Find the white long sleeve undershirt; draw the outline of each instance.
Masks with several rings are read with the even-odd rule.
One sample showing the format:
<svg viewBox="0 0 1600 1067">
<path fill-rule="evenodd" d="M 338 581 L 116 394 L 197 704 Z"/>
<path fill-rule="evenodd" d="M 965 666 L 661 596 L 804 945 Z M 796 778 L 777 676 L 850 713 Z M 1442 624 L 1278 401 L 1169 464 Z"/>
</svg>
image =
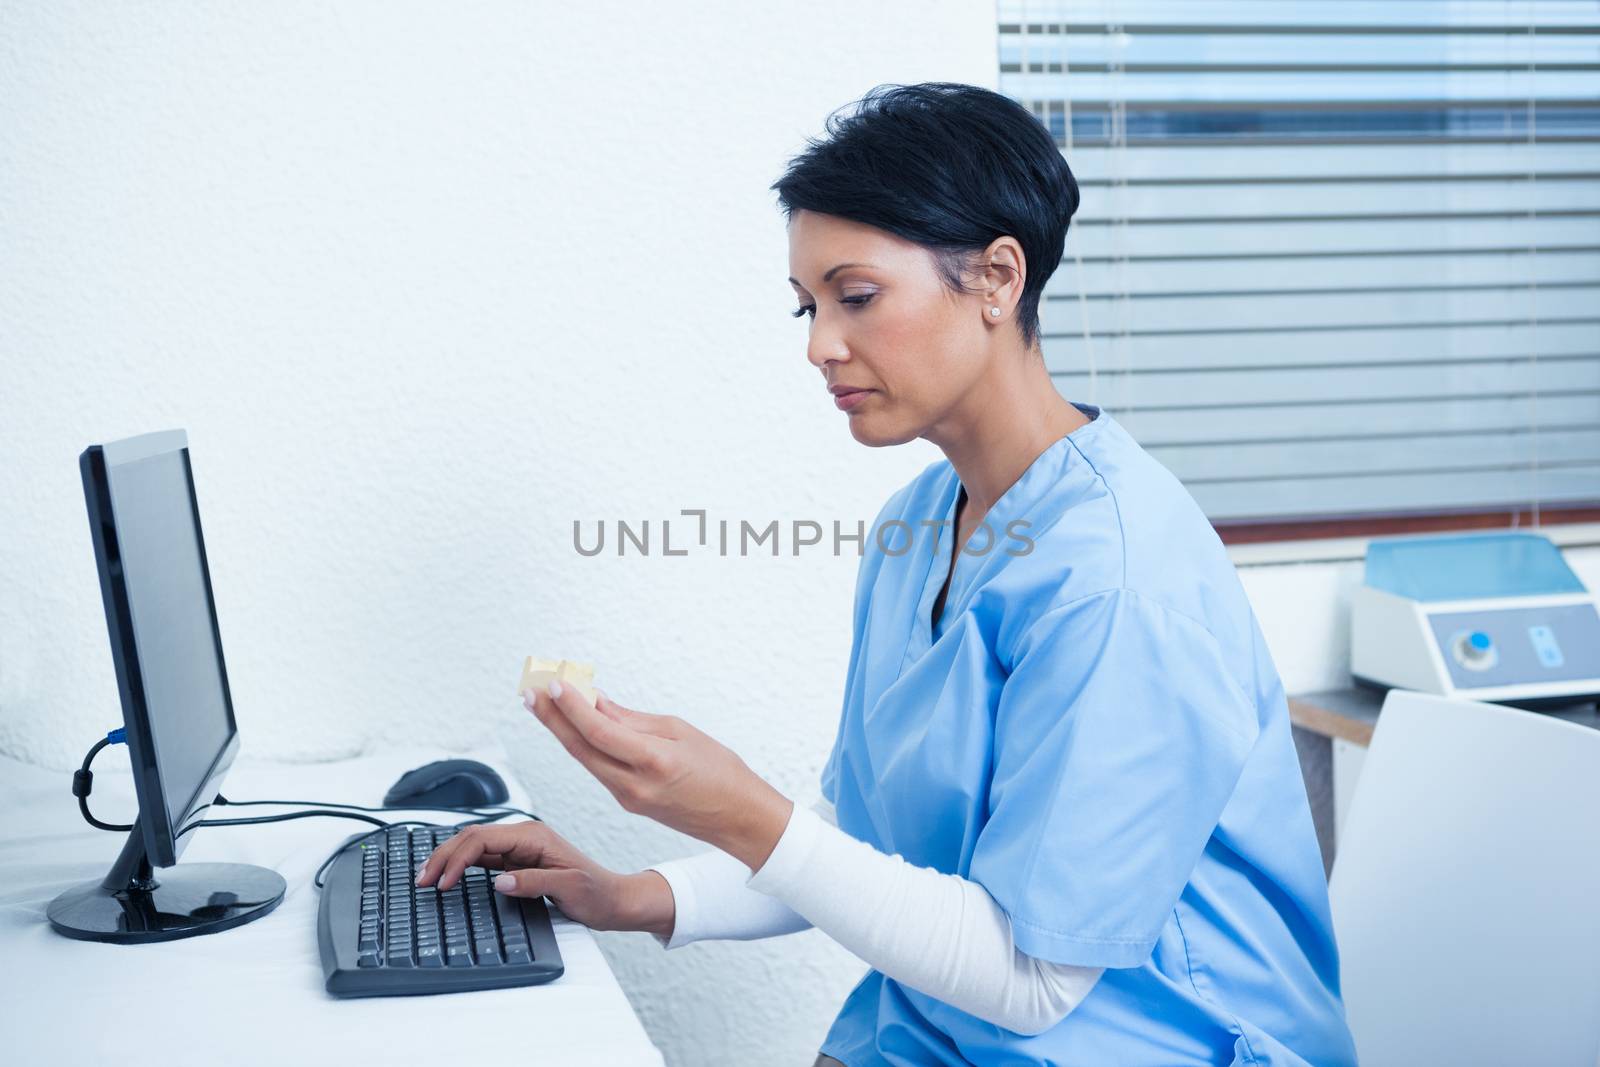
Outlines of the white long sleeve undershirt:
<svg viewBox="0 0 1600 1067">
<path fill-rule="evenodd" d="M 654 935 L 667 950 L 702 939 L 752 940 L 796 932 L 814 925 L 885 976 L 1003 1028 L 1026 1035 L 1039 1034 L 1059 1023 L 1091 990 L 1103 969 L 1039 961 L 1015 948 L 1010 919 L 981 884 L 888 855 L 838 829 L 833 807 L 823 798 L 810 810 L 797 805 L 773 852 L 757 872 L 719 849 L 649 867 L 662 875 L 673 891 L 677 918 L 670 939 Z"/>
</svg>

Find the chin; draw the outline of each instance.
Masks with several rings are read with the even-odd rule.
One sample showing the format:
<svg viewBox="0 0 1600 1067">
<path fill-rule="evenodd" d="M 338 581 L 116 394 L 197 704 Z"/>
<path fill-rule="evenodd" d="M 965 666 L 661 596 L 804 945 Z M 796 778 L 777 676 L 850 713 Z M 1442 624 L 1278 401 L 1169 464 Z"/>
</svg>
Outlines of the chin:
<svg viewBox="0 0 1600 1067">
<path fill-rule="evenodd" d="M 886 447 L 902 444 L 915 439 L 919 436 L 916 432 L 890 426 L 883 420 L 864 415 L 848 418 L 851 435 L 860 443 L 869 447 Z"/>
</svg>

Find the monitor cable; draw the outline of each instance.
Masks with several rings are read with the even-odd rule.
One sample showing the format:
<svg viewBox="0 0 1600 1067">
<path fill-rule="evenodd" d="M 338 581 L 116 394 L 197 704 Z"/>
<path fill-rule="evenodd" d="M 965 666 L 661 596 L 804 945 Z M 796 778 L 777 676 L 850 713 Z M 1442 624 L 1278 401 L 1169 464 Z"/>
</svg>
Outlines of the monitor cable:
<svg viewBox="0 0 1600 1067">
<path fill-rule="evenodd" d="M 88 806 L 88 798 L 91 794 L 93 779 L 91 764 L 101 750 L 111 745 L 126 743 L 126 728 L 119 728 L 111 731 L 88 750 L 79 770 L 74 773 L 72 791 L 77 800 L 84 820 L 97 829 L 115 832 L 129 832 L 135 829 L 134 824 L 107 823 L 94 816 Z M 195 820 L 182 827 L 174 836 L 180 837 L 201 825 L 238 825 L 286 821 L 311 817 L 332 817 L 358 820 L 382 828 L 392 823 L 355 811 L 307 810 L 260 817 L 233 819 Z M 326 805 L 332 807 L 362 809 L 354 805 Z M 216 802 L 224 804 L 230 803 L 219 794 Z M 293 802 L 310 807 L 310 802 Z"/>
<path fill-rule="evenodd" d="M 538 815 L 516 807 L 505 805 L 449 806 L 419 805 L 369 806 L 339 803 L 292 800 L 271 800 L 231 801 L 219 793 L 215 800 L 215 805 L 232 807 L 255 806 L 287 806 L 318 805 L 324 808 L 345 809 L 352 812 L 435 811 L 459 814 L 470 814 L 476 817 L 452 825 L 458 830 L 468 826 L 494 822 L 511 815 L 521 815 L 533 821 L 543 821 Z M 354 847 L 364 844 L 381 830 L 391 826 L 410 825 L 428 826 L 437 825 L 417 820 L 401 820 L 387 823 L 371 820 L 378 824 L 378 829 L 357 836 L 347 841 L 331 853 L 318 868 L 313 877 L 313 886 L 319 890 L 324 887 L 324 878 L 328 868 L 345 852 Z M 246 822 L 254 820 L 208 820 L 206 824 L 240 822 Z"/>
<path fill-rule="evenodd" d="M 95 817 L 89 810 L 87 799 L 91 792 L 93 776 L 90 767 L 97 754 L 108 745 L 125 743 L 126 732 L 123 727 L 111 731 L 89 749 L 82 762 L 80 769 L 74 773 L 72 791 L 78 802 L 83 817 L 92 827 L 107 831 L 130 831 L 134 828 L 132 824 L 116 824 L 103 822 Z"/>
</svg>

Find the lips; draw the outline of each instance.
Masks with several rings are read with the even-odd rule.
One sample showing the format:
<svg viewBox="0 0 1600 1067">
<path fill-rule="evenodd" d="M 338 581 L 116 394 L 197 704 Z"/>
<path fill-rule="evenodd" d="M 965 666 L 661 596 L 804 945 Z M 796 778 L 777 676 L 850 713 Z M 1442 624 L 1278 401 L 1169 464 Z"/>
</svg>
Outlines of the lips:
<svg viewBox="0 0 1600 1067">
<path fill-rule="evenodd" d="M 868 389 L 853 389 L 841 387 L 829 390 L 834 394 L 836 407 L 847 411 L 856 406 L 875 392 Z"/>
</svg>

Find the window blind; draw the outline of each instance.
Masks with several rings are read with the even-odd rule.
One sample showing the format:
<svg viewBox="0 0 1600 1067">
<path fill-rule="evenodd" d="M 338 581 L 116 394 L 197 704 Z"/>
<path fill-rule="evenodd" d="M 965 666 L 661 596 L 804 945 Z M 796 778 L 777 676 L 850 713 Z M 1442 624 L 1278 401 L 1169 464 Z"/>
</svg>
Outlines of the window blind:
<svg viewBox="0 0 1600 1067">
<path fill-rule="evenodd" d="M 1000 88 L 1035 112 L 1054 133 L 1081 185 L 1081 207 L 1041 306 L 1043 355 L 1062 395 L 1103 405 L 1185 483 L 1212 521 L 1273 521 L 1443 512 L 1600 501 L 1600 3 L 1571 0 L 1237 0 L 1204 4 L 1147 0 L 998 0 Z"/>
</svg>

